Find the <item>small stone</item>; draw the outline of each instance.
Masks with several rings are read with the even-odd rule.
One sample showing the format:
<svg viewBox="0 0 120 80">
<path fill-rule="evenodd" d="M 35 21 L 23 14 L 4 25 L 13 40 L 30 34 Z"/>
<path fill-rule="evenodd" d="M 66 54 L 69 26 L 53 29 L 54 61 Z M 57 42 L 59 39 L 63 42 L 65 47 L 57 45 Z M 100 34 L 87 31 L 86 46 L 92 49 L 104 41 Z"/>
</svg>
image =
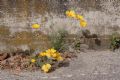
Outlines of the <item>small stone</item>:
<svg viewBox="0 0 120 80">
<path fill-rule="evenodd" d="M 0 55 L 0 61 L 1 61 L 7 58 L 8 57 L 8 53 L 3 53 L 1 54 Z"/>
</svg>

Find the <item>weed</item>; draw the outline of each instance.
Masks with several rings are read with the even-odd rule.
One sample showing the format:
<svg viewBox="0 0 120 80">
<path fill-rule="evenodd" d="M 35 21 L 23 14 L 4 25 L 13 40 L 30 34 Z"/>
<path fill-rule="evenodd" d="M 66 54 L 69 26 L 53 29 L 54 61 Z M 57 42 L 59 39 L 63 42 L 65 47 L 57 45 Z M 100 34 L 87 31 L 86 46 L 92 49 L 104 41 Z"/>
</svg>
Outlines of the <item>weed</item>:
<svg viewBox="0 0 120 80">
<path fill-rule="evenodd" d="M 120 37 L 118 33 L 113 33 L 115 34 L 112 34 L 110 47 L 113 51 L 116 49 L 118 49 L 120 46 Z"/>
<path fill-rule="evenodd" d="M 51 48 L 52 47 L 58 51 L 61 51 L 65 49 L 65 45 L 64 47 L 65 43 L 65 38 L 67 35 L 68 34 L 67 31 L 63 30 L 59 30 L 59 31 L 52 34 L 50 36 L 51 46 L 52 44 Z"/>
</svg>

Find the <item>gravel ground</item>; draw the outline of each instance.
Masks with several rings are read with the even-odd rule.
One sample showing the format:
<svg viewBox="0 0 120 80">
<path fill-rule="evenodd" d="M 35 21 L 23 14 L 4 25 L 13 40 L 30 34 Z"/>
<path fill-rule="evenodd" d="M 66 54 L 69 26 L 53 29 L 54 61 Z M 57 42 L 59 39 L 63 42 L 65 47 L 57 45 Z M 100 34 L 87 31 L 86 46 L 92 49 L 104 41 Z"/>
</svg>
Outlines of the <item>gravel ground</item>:
<svg viewBox="0 0 120 80">
<path fill-rule="evenodd" d="M 47 73 L 41 73 L 40 71 L 30 72 L 26 71 L 20 72 L 17 74 L 14 73 L 16 72 L 4 70 L 0 70 L 0 80 L 120 80 L 120 51 L 113 52 L 108 50 L 101 51 L 89 50 L 88 51 L 79 53 L 78 56 L 78 58 L 71 60 L 70 65 L 67 67 L 63 67 L 55 70 L 54 72 L 46 74 Z"/>
</svg>

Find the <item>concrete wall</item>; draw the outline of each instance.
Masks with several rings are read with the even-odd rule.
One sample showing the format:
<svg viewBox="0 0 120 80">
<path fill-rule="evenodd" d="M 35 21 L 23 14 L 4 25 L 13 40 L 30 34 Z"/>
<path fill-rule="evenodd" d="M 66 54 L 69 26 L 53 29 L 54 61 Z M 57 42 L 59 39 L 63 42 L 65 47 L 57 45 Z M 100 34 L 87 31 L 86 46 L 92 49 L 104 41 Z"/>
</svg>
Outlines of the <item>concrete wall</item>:
<svg viewBox="0 0 120 80">
<path fill-rule="evenodd" d="M 120 33 L 120 0 L 0 0 L 0 22 L 1 40 L 2 38 L 0 45 L 2 46 L 1 48 L 3 51 L 3 48 L 6 49 L 6 45 L 11 42 L 11 41 L 7 43 L 3 41 L 8 40 L 4 37 L 11 38 L 11 34 L 12 36 L 16 34 L 16 32 L 22 33 L 25 31 L 26 31 L 31 34 L 32 32 L 37 31 L 31 29 L 31 24 L 36 23 L 42 24 L 40 25 L 42 26 L 39 30 L 36 30 L 42 32 L 46 34 L 47 34 L 60 29 L 66 29 L 69 33 L 73 34 L 77 34 L 84 28 L 81 28 L 78 21 L 68 18 L 64 15 L 65 11 L 69 9 L 73 9 L 74 10 L 79 14 L 83 15 L 88 23 L 88 26 L 85 28 L 83 29 L 87 29 L 90 30 L 91 33 L 94 33 L 100 35 L 109 35 L 115 32 L 116 32 Z M 26 43 L 25 46 L 28 46 L 28 43 Z M 28 40 L 31 36 L 27 38 Z"/>
<path fill-rule="evenodd" d="M 59 26 L 61 27 L 68 28 L 67 31 L 68 29 L 71 33 L 76 33 L 76 30 L 77 32 L 79 26 L 79 22 L 76 21 L 71 19 L 66 18 L 64 15 L 65 10 L 69 9 L 73 9 L 74 10 L 79 14 L 85 15 L 84 16 L 88 23 L 88 27 L 87 28 L 92 32 L 100 34 L 111 34 L 111 30 L 113 32 L 115 31 L 120 32 L 120 1 L 118 0 L 0 0 L 0 21 L 1 21 L 0 25 L 2 25 L 10 27 L 13 32 L 17 31 L 26 30 L 27 26 L 29 28 L 32 23 L 36 23 L 43 24 L 44 29 L 41 31 L 45 30 L 45 32 L 47 27 L 48 29 L 50 25 L 54 26 L 58 28 Z M 74 32 L 72 31 L 70 31 L 74 29 Z M 42 22 L 45 21 L 45 23 Z"/>
</svg>

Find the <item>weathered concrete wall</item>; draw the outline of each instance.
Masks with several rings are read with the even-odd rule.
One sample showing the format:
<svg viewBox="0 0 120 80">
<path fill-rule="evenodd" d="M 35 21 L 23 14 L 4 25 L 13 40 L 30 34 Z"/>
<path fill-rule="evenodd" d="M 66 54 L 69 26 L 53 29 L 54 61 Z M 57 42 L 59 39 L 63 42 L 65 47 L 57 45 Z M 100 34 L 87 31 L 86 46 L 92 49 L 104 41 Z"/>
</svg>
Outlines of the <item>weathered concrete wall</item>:
<svg viewBox="0 0 120 80">
<path fill-rule="evenodd" d="M 11 42 L 12 42 L 11 35 L 15 35 L 17 31 L 18 32 L 22 32 L 27 31 L 31 34 L 34 30 L 31 29 L 31 24 L 36 23 L 42 24 L 41 25 L 42 27 L 38 30 L 40 31 L 47 34 L 62 28 L 68 30 L 69 33 L 75 34 L 79 33 L 82 28 L 80 26 L 78 21 L 68 18 L 64 14 L 66 10 L 71 9 L 75 10 L 78 14 L 83 14 L 88 23 L 88 26 L 85 28 L 83 29 L 87 29 L 90 30 L 91 33 L 94 33 L 100 35 L 109 35 L 115 32 L 116 32 L 120 33 L 120 0 L 0 0 L 0 22 L 1 40 L 2 38 L 0 45 L 2 46 L 1 49 L 6 49 L 6 47 L 2 45 L 6 45 Z M 8 40 L 7 42 L 6 36 L 8 38 L 9 36 L 10 40 L 9 42 Z M 27 42 L 24 44 L 28 46 L 28 43 Z M 27 39 L 31 38 L 31 36 L 30 35 Z M 31 41 L 30 40 L 29 44 L 33 41 L 30 39 Z M 20 42 L 22 41 L 18 41 L 18 43 Z M 16 43 L 11 43 L 14 44 Z"/>
<path fill-rule="evenodd" d="M 70 9 L 72 9 L 76 11 L 77 13 L 85 15 L 84 16 L 88 23 L 88 27 L 87 28 L 92 32 L 100 34 L 110 34 L 115 31 L 120 32 L 120 1 L 118 0 L 0 0 L 0 21 L 1 21 L 0 25 L 2 25 L 10 27 L 12 32 L 17 31 L 26 30 L 26 28 L 29 28 L 32 23 L 36 23 L 43 24 L 42 26 L 44 27 L 42 31 L 46 31 L 46 28 L 49 28 L 49 26 L 53 25 L 58 28 L 58 27 L 62 27 L 66 28 L 72 33 L 76 33 L 78 29 L 79 25 L 79 22 L 69 19 L 64 16 L 60 16 L 63 15 L 64 15 L 65 10 Z M 45 23 L 42 22 L 45 21 Z M 74 28 L 74 32 L 73 30 Z"/>
</svg>

